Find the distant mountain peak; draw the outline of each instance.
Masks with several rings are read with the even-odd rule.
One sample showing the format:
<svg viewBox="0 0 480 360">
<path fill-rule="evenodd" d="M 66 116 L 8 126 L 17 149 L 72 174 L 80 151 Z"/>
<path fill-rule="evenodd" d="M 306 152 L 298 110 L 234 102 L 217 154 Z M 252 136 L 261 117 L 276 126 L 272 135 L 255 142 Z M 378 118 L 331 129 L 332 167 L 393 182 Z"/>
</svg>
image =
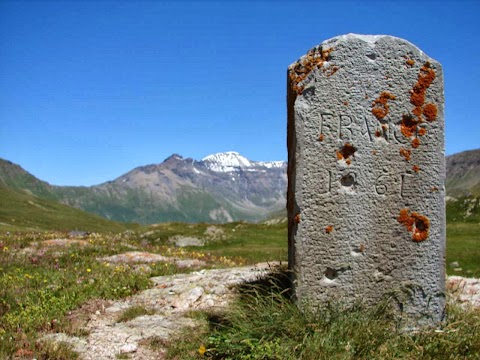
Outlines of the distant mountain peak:
<svg viewBox="0 0 480 360">
<path fill-rule="evenodd" d="M 262 162 L 252 161 L 246 158 L 239 153 L 234 151 L 228 151 L 209 155 L 203 158 L 202 161 L 206 167 L 212 171 L 219 172 L 233 172 L 241 170 L 252 171 L 259 167 L 274 168 L 280 168 L 285 166 L 285 162 L 281 161 L 266 162 Z"/>
<path fill-rule="evenodd" d="M 183 156 L 182 156 L 178 154 L 172 154 L 172 155 L 165 159 L 164 162 L 165 163 L 171 162 L 174 161 L 180 161 L 184 160 Z"/>
</svg>

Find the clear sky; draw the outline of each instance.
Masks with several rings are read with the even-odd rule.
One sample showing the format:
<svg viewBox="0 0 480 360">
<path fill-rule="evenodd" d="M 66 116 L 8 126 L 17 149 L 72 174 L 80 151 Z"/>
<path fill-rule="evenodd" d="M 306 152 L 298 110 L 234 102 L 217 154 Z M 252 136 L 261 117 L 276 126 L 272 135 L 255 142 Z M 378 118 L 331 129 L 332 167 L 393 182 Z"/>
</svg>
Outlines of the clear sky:
<svg viewBox="0 0 480 360">
<path fill-rule="evenodd" d="M 113 179 L 137 166 L 161 162 L 173 153 L 198 159 L 212 153 L 234 150 L 252 160 L 286 160 L 286 68 L 310 48 L 329 38 L 346 33 L 387 34 L 405 38 L 442 63 L 444 69 L 446 104 L 446 154 L 480 147 L 480 1 L 367 1 L 195 1 L 1 1 L 0 5 L 0 157 L 17 163 L 36 176 L 55 185 L 92 185 Z"/>
</svg>

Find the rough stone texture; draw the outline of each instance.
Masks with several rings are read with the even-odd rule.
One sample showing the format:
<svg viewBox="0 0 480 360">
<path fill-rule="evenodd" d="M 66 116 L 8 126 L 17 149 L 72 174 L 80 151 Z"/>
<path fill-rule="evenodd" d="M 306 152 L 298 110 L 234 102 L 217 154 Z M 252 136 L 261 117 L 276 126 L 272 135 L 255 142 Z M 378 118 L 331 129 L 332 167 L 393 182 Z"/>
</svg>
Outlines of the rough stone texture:
<svg viewBox="0 0 480 360">
<path fill-rule="evenodd" d="M 332 300 L 352 304 L 357 300 L 372 304 L 390 295 L 406 319 L 418 319 L 418 324 L 437 322 L 444 317 L 445 299 L 444 126 L 444 108 L 443 77 L 441 65 L 407 41 L 395 37 L 348 34 L 325 41 L 290 66 L 288 72 L 288 162 L 289 266 L 295 272 L 294 286 L 298 302 L 313 301 L 320 304 Z"/>
</svg>

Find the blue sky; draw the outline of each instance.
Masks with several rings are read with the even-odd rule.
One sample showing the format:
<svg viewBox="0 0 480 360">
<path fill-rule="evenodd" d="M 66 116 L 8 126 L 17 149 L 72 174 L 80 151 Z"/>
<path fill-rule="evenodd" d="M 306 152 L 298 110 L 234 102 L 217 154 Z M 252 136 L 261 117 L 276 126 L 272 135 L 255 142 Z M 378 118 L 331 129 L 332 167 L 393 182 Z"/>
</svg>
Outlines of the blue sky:
<svg viewBox="0 0 480 360">
<path fill-rule="evenodd" d="M 446 104 L 446 154 L 480 147 L 480 50 L 479 1 L 237 1 L 145 1 L 35 1 L 0 1 L 0 157 L 17 163 L 36 176 L 55 185 L 93 185 L 115 178 L 137 166 L 160 162 L 173 153 L 199 159 L 211 153 L 234 150 L 253 160 L 286 160 L 286 68 L 310 48 L 331 37 L 346 33 L 387 34 L 405 38 L 442 63 L 444 69 Z"/>
</svg>

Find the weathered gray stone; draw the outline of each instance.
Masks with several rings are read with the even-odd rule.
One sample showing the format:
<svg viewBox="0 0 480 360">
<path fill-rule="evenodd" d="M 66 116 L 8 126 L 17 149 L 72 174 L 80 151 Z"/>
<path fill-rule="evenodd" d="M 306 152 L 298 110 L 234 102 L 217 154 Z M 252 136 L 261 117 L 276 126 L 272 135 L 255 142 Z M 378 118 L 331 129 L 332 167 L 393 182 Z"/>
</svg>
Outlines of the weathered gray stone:
<svg viewBox="0 0 480 360">
<path fill-rule="evenodd" d="M 372 305 L 390 295 L 407 319 L 418 320 L 418 324 L 437 322 L 444 317 L 445 292 L 444 133 L 444 110 L 443 77 L 441 65 L 409 42 L 396 37 L 348 34 L 325 41 L 290 66 L 288 72 L 288 163 L 289 265 L 295 274 L 294 287 L 299 304 L 306 302 L 324 303 L 331 300 L 349 304 L 359 301 Z"/>
</svg>

